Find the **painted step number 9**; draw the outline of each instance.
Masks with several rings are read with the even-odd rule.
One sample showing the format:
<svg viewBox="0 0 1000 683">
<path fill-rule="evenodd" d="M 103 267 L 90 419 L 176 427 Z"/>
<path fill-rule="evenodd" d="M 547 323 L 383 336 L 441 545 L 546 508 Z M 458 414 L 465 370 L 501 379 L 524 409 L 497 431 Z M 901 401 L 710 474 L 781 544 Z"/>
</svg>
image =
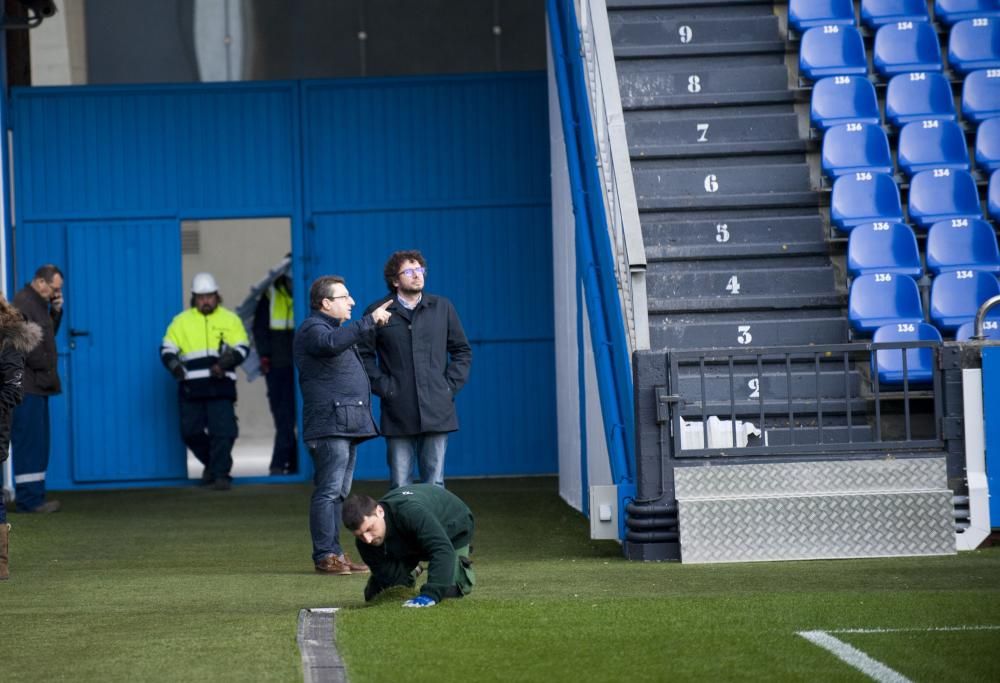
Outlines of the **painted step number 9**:
<svg viewBox="0 0 1000 683">
<path fill-rule="evenodd" d="M 693 37 L 693 32 L 690 26 L 686 25 L 681 25 L 678 30 L 680 41 L 685 44 L 690 43 Z"/>
</svg>

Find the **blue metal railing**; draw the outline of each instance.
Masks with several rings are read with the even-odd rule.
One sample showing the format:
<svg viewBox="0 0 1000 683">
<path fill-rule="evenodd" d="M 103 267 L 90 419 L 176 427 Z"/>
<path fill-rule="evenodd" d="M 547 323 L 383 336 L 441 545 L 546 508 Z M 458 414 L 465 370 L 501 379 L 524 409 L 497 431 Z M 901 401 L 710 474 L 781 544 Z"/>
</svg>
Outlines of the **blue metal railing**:
<svg viewBox="0 0 1000 683">
<path fill-rule="evenodd" d="M 598 156 L 595 143 L 582 57 L 578 24 L 572 0 L 547 0 L 551 44 L 575 220 L 577 272 L 583 280 L 603 418 L 612 477 L 616 484 L 629 484 L 633 482 L 634 430 L 631 367 L 623 315 L 617 291 L 613 253 L 602 196 L 603 186 L 596 160 Z"/>
</svg>

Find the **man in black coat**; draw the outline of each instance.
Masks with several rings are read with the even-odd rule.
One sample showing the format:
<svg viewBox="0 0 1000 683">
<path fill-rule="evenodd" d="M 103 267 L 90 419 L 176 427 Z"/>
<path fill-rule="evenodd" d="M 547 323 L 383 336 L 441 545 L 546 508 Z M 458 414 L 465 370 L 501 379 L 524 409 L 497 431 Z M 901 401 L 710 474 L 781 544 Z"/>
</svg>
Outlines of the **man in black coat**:
<svg viewBox="0 0 1000 683">
<path fill-rule="evenodd" d="M 390 318 L 383 305 L 356 322 L 347 325 L 354 302 L 340 276 L 325 276 L 317 279 L 310 288 L 310 307 L 312 312 L 296 332 L 293 344 L 294 361 L 299 371 L 299 384 L 303 399 L 303 438 L 315 465 L 314 486 L 310 508 L 310 529 L 312 540 L 314 566 L 318 572 L 337 575 L 369 572 L 366 565 L 353 562 L 344 552 L 338 539 L 342 505 L 351 488 L 356 457 L 357 444 L 378 435 L 371 412 L 369 383 L 356 346 L 360 341 L 373 334 L 376 326 L 385 324 Z"/>
<path fill-rule="evenodd" d="M 295 431 L 295 387 L 292 351 L 294 328 L 292 282 L 288 275 L 283 274 L 276 279 L 261 297 L 255 310 L 252 331 L 262 373 L 266 379 L 268 401 L 275 427 L 275 437 L 269 470 L 271 475 L 293 474 L 297 469 L 297 439 Z"/>
<path fill-rule="evenodd" d="M 417 459 L 422 482 L 444 487 L 444 464 L 448 433 L 459 429 L 454 398 L 467 381 L 472 359 L 471 349 L 454 306 L 448 299 L 424 292 L 426 262 L 420 251 L 396 251 L 389 259 L 384 268 L 384 278 L 391 295 L 370 305 L 365 313 L 387 306 L 393 318 L 359 346 L 374 393 L 381 398 L 381 430 L 386 439 L 391 489 L 411 484 L 413 460 Z"/>
<path fill-rule="evenodd" d="M 46 501 L 45 477 L 49 460 L 50 438 L 48 398 L 62 392 L 57 368 L 58 357 L 55 339 L 62 318 L 63 306 L 62 290 L 64 281 L 60 268 L 48 263 L 38 268 L 31 282 L 16 294 L 12 302 L 27 321 L 37 324 L 42 330 L 42 341 L 26 356 L 23 378 L 24 401 L 14 409 L 11 439 L 14 461 L 14 475 L 17 511 L 49 514 L 60 509 L 60 502 L 55 500 Z"/>
</svg>

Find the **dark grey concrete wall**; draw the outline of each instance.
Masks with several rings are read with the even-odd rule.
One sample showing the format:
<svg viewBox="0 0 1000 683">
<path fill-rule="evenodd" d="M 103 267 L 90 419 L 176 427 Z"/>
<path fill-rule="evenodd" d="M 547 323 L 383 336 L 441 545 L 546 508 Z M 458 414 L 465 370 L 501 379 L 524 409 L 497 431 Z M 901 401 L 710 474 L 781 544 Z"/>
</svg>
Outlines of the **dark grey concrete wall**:
<svg viewBox="0 0 1000 683">
<path fill-rule="evenodd" d="M 536 0 L 243 0 L 246 36 L 245 55 L 247 79 L 254 80 L 409 75 L 545 69 L 545 30 L 544 3 Z M 199 80 L 192 33 L 194 0 L 158 0 L 154 3 L 131 0 L 88 0 L 86 7 L 88 82 L 98 84 L 172 82 L 190 82 Z"/>
</svg>

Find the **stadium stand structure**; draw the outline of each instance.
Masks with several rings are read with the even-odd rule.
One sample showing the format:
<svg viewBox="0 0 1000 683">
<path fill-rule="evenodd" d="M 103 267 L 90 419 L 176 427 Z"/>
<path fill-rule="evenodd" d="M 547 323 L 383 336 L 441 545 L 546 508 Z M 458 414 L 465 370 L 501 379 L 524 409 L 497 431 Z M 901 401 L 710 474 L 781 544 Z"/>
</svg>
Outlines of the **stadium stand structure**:
<svg viewBox="0 0 1000 683">
<path fill-rule="evenodd" d="M 975 59 L 966 80 L 941 58 L 942 46 L 958 47 L 926 2 L 839 3 L 696 0 L 608 0 L 607 4 L 647 261 L 650 350 L 634 354 L 637 488 L 626 507 L 625 553 L 634 559 L 696 557 L 701 561 L 955 552 L 955 538 L 924 533 L 954 515 L 967 521 L 960 428 L 962 403 L 954 398 L 960 362 L 943 341 L 974 313 L 998 282 L 992 274 L 951 265 L 964 246 L 935 251 L 937 277 L 928 286 L 914 229 L 981 219 L 980 187 L 968 168 L 975 121 L 1000 114 L 995 78 Z M 826 547 L 818 537 L 836 531 L 817 518 L 806 535 L 771 550 L 710 546 L 724 524 L 735 534 L 753 527 L 746 515 L 769 516 L 796 509 L 792 499 L 853 508 L 852 518 L 874 515 L 896 526 L 892 541 L 867 527 L 852 549 Z M 829 473 L 822 486 L 805 485 L 801 472 Z M 772 486 L 766 495 L 746 483 L 766 474 Z M 1000 213 L 1000 181 L 994 171 L 989 188 Z M 746 495 L 737 513 L 725 505 L 726 497 Z M 906 501 L 907 513 L 890 512 L 889 500 Z M 953 94 L 962 90 L 962 120 L 957 120 Z M 958 4 L 946 3 L 953 24 L 961 21 Z M 881 126 L 879 91 L 885 107 L 889 136 Z M 883 460 L 886 453 L 907 463 L 899 469 Z M 716 521 L 712 530 L 701 527 L 709 510 Z M 894 176 L 890 146 L 904 175 Z M 975 239 L 967 251 L 986 248 Z"/>
</svg>

